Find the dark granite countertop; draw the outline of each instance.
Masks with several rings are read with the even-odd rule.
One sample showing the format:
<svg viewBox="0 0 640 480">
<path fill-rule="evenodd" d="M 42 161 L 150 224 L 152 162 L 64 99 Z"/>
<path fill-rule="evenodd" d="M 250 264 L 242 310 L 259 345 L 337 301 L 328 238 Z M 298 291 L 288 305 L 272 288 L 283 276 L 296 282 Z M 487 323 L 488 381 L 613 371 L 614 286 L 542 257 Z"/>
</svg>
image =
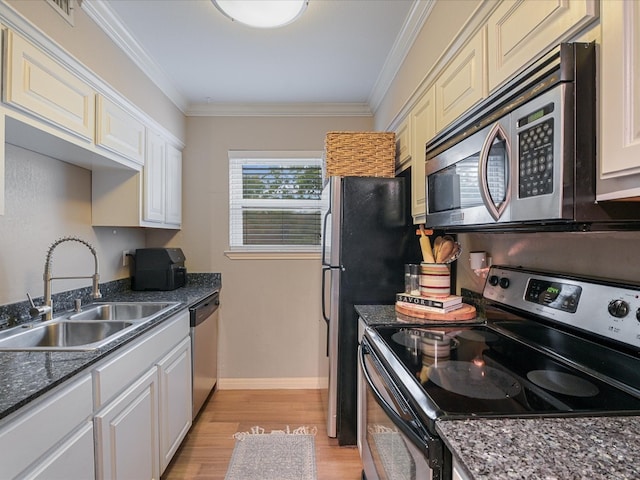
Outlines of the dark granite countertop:
<svg viewBox="0 0 640 480">
<path fill-rule="evenodd" d="M 521 479 L 544 480 L 613 480 L 640 479 L 640 451 L 637 447 L 638 432 L 640 432 L 640 416 L 621 417 L 495 419 L 446 420 L 436 422 L 436 428 L 446 445 L 463 468 L 463 472 L 469 480 L 506 480 Z M 393 305 L 356 305 L 355 309 L 368 325 L 404 323 L 398 319 Z"/>
<path fill-rule="evenodd" d="M 101 348 L 89 351 L 52 351 L 48 352 L 38 351 L 23 352 L 15 351 L 0 351 L 0 419 L 17 410 L 85 369 L 132 340 L 148 331 L 183 309 L 196 304 L 221 287 L 221 274 L 188 274 L 187 282 L 185 286 L 172 291 L 142 292 L 127 289 L 113 293 L 106 293 L 100 302 L 110 301 L 179 302 L 175 307 L 163 315 L 118 338 Z"/>
<path fill-rule="evenodd" d="M 596 480 L 627 480 L 640 478 L 640 450 L 637 445 L 640 428 L 640 417 L 634 416 L 610 417 L 499 419 L 482 419 L 438 421 L 436 427 L 447 446 L 462 467 L 469 480 L 505 480 L 520 479 L 543 480 L 568 480 L 573 479 Z"/>
</svg>

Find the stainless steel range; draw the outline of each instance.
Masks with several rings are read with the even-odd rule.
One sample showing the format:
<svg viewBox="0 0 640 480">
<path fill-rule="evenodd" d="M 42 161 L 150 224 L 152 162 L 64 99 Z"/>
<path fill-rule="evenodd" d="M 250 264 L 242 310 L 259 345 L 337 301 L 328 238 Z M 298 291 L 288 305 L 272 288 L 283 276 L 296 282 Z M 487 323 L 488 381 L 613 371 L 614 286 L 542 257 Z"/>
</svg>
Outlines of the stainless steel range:
<svg viewBox="0 0 640 480">
<path fill-rule="evenodd" d="M 390 472 L 403 472 L 401 478 L 451 478 L 450 458 L 436 432 L 435 423 L 440 419 L 480 417 L 596 416 L 640 414 L 640 285 L 621 284 L 612 281 L 494 265 L 490 270 L 483 294 L 486 305 L 486 321 L 481 324 L 399 324 L 368 327 L 362 340 L 359 357 L 364 379 L 363 397 L 364 419 L 359 433 L 366 479 L 395 478 Z"/>
</svg>

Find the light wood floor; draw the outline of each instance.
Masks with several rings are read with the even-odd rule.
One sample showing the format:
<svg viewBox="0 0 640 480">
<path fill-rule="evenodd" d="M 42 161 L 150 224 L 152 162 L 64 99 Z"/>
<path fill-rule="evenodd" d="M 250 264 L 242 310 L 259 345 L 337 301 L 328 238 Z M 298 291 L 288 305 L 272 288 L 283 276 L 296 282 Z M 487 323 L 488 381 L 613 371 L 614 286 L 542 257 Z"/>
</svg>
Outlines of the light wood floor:
<svg viewBox="0 0 640 480">
<path fill-rule="evenodd" d="M 233 434 L 237 432 L 248 431 L 254 426 L 264 427 L 267 432 L 285 429 L 288 425 L 292 429 L 304 425 L 317 428 L 315 444 L 318 480 L 360 480 L 362 470 L 357 447 L 341 447 L 327 437 L 324 410 L 319 390 L 221 390 L 215 391 L 192 427 L 187 437 L 162 477 L 162 480 L 196 479 L 201 480 L 223 480 L 235 443 Z"/>
</svg>

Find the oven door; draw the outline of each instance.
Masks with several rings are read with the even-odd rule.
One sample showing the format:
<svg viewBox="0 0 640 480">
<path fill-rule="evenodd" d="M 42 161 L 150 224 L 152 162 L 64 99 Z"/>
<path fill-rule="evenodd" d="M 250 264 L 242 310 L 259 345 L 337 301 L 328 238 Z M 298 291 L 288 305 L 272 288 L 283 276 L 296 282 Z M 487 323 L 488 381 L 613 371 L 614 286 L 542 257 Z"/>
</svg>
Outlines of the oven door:
<svg viewBox="0 0 640 480">
<path fill-rule="evenodd" d="M 500 223 L 510 221 L 509 207 L 511 175 L 510 171 L 511 153 L 511 115 L 502 118 L 426 161 L 426 190 L 427 206 L 426 225 L 431 228 L 462 225 L 474 225 Z"/>
<path fill-rule="evenodd" d="M 442 478 L 442 468 L 435 464 L 442 465 L 440 460 L 434 461 L 429 459 L 441 454 L 440 441 L 429 434 L 389 376 L 369 346 L 365 338 L 359 348 L 359 362 L 362 375 L 360 388 L 362 392 L 359 405 L 362 422 L 359 426 L 359 440 L 365 480 L 383 480 L 400 478 L 410 480 L 438 480 Z"/>
</svg>

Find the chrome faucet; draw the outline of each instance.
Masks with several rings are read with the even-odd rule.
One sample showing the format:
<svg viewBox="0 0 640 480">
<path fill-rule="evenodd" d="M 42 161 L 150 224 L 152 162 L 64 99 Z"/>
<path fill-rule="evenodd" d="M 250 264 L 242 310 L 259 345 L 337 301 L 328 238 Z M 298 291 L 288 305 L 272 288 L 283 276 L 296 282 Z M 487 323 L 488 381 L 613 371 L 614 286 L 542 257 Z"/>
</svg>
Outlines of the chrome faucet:
<svg viewBox="0 0 640 480">
<path fill-rule="evenodd" d="M 44 306 L 37 308 L 38 314 L 45 315 L 45 320 L 49 320 L 52 318 L 53 308 L 51 288 L 51 284 L 52 280 L 65 279 L 77 279 L 90 278 L 93 280 L 92 287 L 92 297 L 95 299 L 101 298 L 102 295 L 99 289 L 99 273 L 98 260 L 95 248 L 91 244 L 84 240 L 77 237 L 70 236 L 58 239 L 51 245 L 47 253 L 43 277 L 44 281 Z M 95 271 L 93 275 L 85 276 L 52 277 L 52 269 L 52 256 L 53 252 L 58 245 L 68 241 L 73 241 L 78 242 L 84 245 L 89 249 L 93 256 L 95 261 Z"/>
</svg>

